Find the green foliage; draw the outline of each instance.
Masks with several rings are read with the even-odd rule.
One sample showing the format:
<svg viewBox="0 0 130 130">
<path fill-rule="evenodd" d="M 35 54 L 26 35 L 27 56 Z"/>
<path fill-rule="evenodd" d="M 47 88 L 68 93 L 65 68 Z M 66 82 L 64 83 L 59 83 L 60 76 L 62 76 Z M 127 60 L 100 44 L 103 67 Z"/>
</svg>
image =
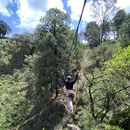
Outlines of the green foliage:
<svg viewBox="0 0 130 130">
<path fill-rule="evenodd" d="M 13 42 L 13 45 L 11 40 L 4 39 L 2 40 L 1 41 L 1 59 L 0 64 L 1 62 L 0 70 L 1 68 L 0 87 L 1 90 L 0 95 L 0 118 L 1 120 L 0 121 L 1 129 L 11 129 L 11 128 L 16 126 L 19 123 L 25 120 L 25 118 L 29 115 L 32 108 L 32 103 L 33 97 L 32 99 L 34 93 L 33 91 L 35 78 L 34 77 L 33 72 L 31 72 L 32 68 L 31 63 L 32 63 L 31 58 L 29 63 L 26 59 L 26 64 L 28 64 L 28 66 L 25 66 L 23 70 L 18 70 L 18 68 L 16 66 L 11 68 L 11 64 L 12 58 L 15 52 L 21 50 L 21 48 L 26 47 L 22 50 L 26 53 L 23 54 L 24 58 L 27 53 L 26 52 L 27 45 L 25 46 L 18 43 Z M 23 62 L 20 62 L 20 60 L 17 60 L 17 62 L 13 62 L 13 64 L 19 64 L 23 66 Z M 8 74 L 10 71 L 14 74 L 12 76 Z M 21 55 L 17 55 L 18 57 Z M 9 75 L 4 75 L 7 74 Z M 30 88 L 30 92 L 29 90 Z"/>
<path fill-rule="evenodd" d="M 127 15 L 123 23 L 122 24 L 121 28 L 120 29 L 120 33 L 121 39 L 123 42 L 123 46 L 125 46 L 125 47 L 129 45 L 130 43 L 129 41 L 130 37 L 130 29 L 129 31 L 130 25 L 130 13 L 128 14 Z"/>
<path fill-rule="evenodd" d="M 5 128 L 10 129 L 12 127 L 16 126 L 16 124 L 17 124 L 24 120 L 27 115 L 29 114 L 30 110 L 30 102 L 26 99 L 25 94 L 26 96 L 26 92 L 22 90 L 23 88 L 27 87 L 27 83 L 19 79 L 21 77 L 16 78 L 9 75 L 4 75 L 0 77 L 0 110 L 0 120 L 1 128 L 3 129 Z"/>
<path fill-rule="evenodd" d="M 27 33 L 23 33 L 25 34 L 14 34 L 12 37 L 12 39 L 17 41 L 18 42 L 22 42 L 24 45 L 26 43 L 27 44 L 27 48 L 29 43 L 33 43 L 34 42 L 34 38 L 33 34 Z"/>
<path fill-rule="evenodd" d="M 114 55 L 112 60 L 108 62 L 105 63 L 108 71 L 113 72 L 119 72 L 117 73 L 123 76 L 129 77 L 130 75 L 130 71 L 129 67 L 130 63 L 130 46 L 129 46 L 126 48 L 121 48 L 119 45 L 117 49 L 117 54 Z"/>
<path fill-rule="evenodd" d="M 2 20 L 0 20 L 0 38 L 5 36 L 6 34 L 7 33 L 11 31 L 11 29 L 7 23 Z"/>
<path fill-rule="evenodd" d="M 9 68 L 10 66 L 10 73 L 12 73 L 13 69 L 21 69 L 19 68 L 23 67 L 24 63 L 25 63 L 24 61 L 27 55 L 28 56 L 33 54 L 33 47 L 34 49 L 33 43 L 31 43 L 29 38 L 28 38 L 28 35 L 24 34 L 22 35 L 17 35 L 17 38 L 15 35 L 15 39 L 11 40 L 10 45 L 10 53 L 11 55 L 10 64 Z M 29 39 L 27 40 L 26 40 L 27 38 Z M 22 41 L 21 39 L 22 36 Z"/>
<path fill-rule="evenodd" d="M 104 123 L 108 123 L 110 120 L 114 111 L 120 106 L 121 108 L 124 107 L 123 103 L 129 104 L 129 98 L 128 100 L 129 94 L 128 92 L 129 88 L 122 91 L 118 91 L 130 85 L 129 78 L 130 74 L 129 76 L 129 66 L 130 56 L 129 58 L 130 53 L 129 50 L 130 50 L 129 46 L 126 48 L 122 48 L 119 44 L 119 43 L 110 44 L 108 41 L 106 44 L 102 44 L 95 48 L 86 51 L 86 54 L 84 58 L 84 62 L 87 63 L 82 66 L 87 68 L 84 69 L 85 71 L 86 84 L 85 85 L 84 90 L 86 90 L 87 95 L 84 95 L 84 98 L 88 104 L 89 105 L 84 105 L 89 109 L 86 109 L 90 114 L 91 112 L 92 120 L 91 122 L 95 121 L 97 124 Z M 108 128 L 106 126 L 106 130 L 107 129 L 121 129 L 115 126 L 109 126 L 108 124 Z M 81 122 L 87 124 L 86 121 Z M 86 130 L 87 128 L 89 126 L 86 126 Z M 86 115 L 85 111 L 84 114 Z M 102 128 L 105 129 L 104 127 Z"/>
<path fill-rule="evenodd" d="M 130 123 L 129 125 L 130 117 L 130 107 L 126 108 L 124 108 L 121 110 L 114 111 L 116 112 L 113 114 L 112 120 L 111 118 L 110 124 L 115 125 L 117 125 L 125 129 L 130 129 Z"/>
<path fill-rule="evenodd" d="M 105 126 L 105 130 L 124 130 L 122 129 L 117 126 L 105 125 L 104 128 Z"/>
<path fill-rule="evenodd" d="M 86 107 L 82 108 L 84 107 L 80 107 L 80 111 L 78 113 L 75 117 L 75 123 L 83 130 L 92 130 L 96 127 L 96 123 L 93 119 L 92 115 L 90 114 L 87 105 Z"/>
<path fill-rule="evenodd" d="M 7 74 L 14 73 L 12 72 L 16 69 L 21 69 L 19 68 L 23 67 L 25 58 L 26 58 L 26 56 L 33 54 L 33 44 L 25 40 L 24 42 L 18 41 L 15 39 L 16 40 L 9 39 L 11 40 L 7 39 L 1 39 L 0 42 L 0 74 Z M 25 34 L 24 36 L 26 36 Z"/>
<path fill-rule="evenodd" d="M 117 37 L 119 37 L 119 31 L 122 25 L 122 24 L 124 21 L 126 17 L 126 12 L 125 11 L 121 9 L 121 10 L 118 11 L 115 16 L 114 21 L 114 27 L 117 33 Z"/>
<path fill-rule="evenodd" d="M 6 39 L 0 39 L 0 74 L 7 73 L 8 71 L 8 66 L 10 62 L 11 57 L 10 50 L 10 40 Z"/>
<path fill-rule="evenodd" d="M 95 47 L 100 44 L 100 29 L 98 24 L 95 23 L 97 22 L 90 22 L 89 24 L 88 22 L 85 33 L 85 37 L 88 42 L 90 47 Z"/>
<path fill-rule="evenodd" d="M 97 67 L 100 68 L 104 65 L 104 62 L 109 60 L 111 59 L 114 52 L 115 44 L 112 44 L 108 42 L 105 42 L 103 43 L 97 47 L 96 47 L 92 49 L 87 49 L 84 55 L 85 55 L 84 60 L 85 61 L 87 61 L 87 64 L 85 64 L 86 68 L 87 71 L 90 72 L 95 68 Z"/>
<path fill-rule="evenodd" d="M 104 42 L 105 41 L 110 40 L 110 35 L 109 37 L 110 29 L 110 22 L 109 21 L 105 19 L 104 21 L 103 19 L 103 22 L 100 26 L 100 43 Z"/>
<path fill-rule="evenodd" d="M 98 126 L 93 130 L 123 130 L 123 129 L 117 126 L 115 126 L 107 124 L 103 124 Z"/>
</svg>

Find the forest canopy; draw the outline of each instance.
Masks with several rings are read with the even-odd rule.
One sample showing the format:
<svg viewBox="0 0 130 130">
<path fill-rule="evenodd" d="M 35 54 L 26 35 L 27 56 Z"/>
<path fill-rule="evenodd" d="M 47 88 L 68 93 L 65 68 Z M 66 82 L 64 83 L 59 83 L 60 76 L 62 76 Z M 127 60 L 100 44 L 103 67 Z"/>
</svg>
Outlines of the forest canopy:
<svg viewBox="0 0 130 130">
<path fill-rule="evenodd" d="M 12 29 L 2 20 L 0 20 L 0 96 L 0 130 L 8 130 L 12 129 L 19 130 L 67 130 L 67 124 L 75 124 L 82 130 L 130 130 L 130 13 L 125 12 L 123 9 L 116 9 L 115 5 L 116 1 L 109 0 L 105 1 L 105 9 L 100 11 L 101 5 L 100 1 L 92 5 L 93 12 L 95 20 L 86 24 L 84 32 L 80 32 L 76 34 L 77 42 L 78 43 L 73 43 L 76 30 L 72 29 L 69 24 L 70 20 L 70 15 L 56 8 L 52 8 L 46 12 L 45 16 L 40 19 L 39 23 L 33 33 L 28 33 L 16 34 L 9 38 L 4 36 Z M 74 118 L 70 118 L 66 111 L 65 106 L 58 101 L 55 105 L 51 100 L 52 95 L 60 91 L 64 96 L 63 83 L 61 76 L 61 71 L 64 70 L 65 75 L 74 73 L 75 69 L 80 69 L 80 75 L 76 86 L 78 86 L 77 95 L 75 100 L 76 114 Z M 72 49 L 72 44 L 76 45 L 74 49 Z M 86 39 L 86 43 L 82 42 Z M 98 12 L 95 10 L 99 8 Z M 112 16 L 108 15 L 111 13 Z"/>
</svg>

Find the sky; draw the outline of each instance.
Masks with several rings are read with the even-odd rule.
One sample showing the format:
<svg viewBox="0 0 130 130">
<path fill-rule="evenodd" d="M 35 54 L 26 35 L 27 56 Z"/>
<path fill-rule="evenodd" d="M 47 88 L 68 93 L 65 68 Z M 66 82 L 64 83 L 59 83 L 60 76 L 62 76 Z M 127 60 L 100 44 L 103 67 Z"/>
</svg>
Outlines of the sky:
<svg viewBox="0 0 130 130">
<path fill-rule="evenodd" d="M 38 24 L 39 24 L 39 20 L 40 18 L 45 16 L 47 10 L 48 10 L 51 8 L 57 8 L 64 12 L 69 14 L 71 18 L 70 27 L 72 28 L 76 28 L 77 24 L 78 23 L 84 1 L 85 0 L 0 0 L 0 20 L 3 20 L 11 27 L 12 31 L 9 35 L 17 34 L 27 32 L 33 32 Z M 92 15 L 91 6 L 93 2 L 93 0 L 90 0 L 86 4 L 82 19 L 80 26 L 80 28 L 82 31 L 85 27 L 87 22 L 89 22 L 93 20 L 94 19 L 90 16 Z M 122 9 L 124 9 L 128 12 L 130 12 L 130 0 L 117 0 L 117 2 L 116 6 Z"/>
</svg>

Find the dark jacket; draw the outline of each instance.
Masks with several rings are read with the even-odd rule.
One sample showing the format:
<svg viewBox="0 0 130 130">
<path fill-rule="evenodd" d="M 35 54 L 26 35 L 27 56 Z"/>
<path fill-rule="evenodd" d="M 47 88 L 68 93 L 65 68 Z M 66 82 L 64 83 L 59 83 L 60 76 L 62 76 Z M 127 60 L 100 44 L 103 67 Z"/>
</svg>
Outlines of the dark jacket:
<svg viewBox="0 0 130 130">
<path fill-rule="evenodd" d="M 74 83 L 76 82 L 78 78 L 78 74 L 74 75 L 76 76 L 73 76 L 71 80 L 66 79 L 64 75 L 62 75 L 62 79 L 65 85 L 66 85 L 66 89 L 72 90 L 73 88 Z"/>
</svg>

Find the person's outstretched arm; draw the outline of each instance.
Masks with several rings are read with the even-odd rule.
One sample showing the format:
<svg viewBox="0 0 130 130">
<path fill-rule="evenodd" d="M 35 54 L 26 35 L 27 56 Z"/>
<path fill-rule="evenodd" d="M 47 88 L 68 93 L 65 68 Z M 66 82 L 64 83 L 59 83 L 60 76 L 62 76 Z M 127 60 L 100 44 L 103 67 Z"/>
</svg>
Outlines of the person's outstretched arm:
<svg viewBox="0 0 130 130">
<path fill-rule="evenodd" d="M 62 73 L 62 79 L 65 85 L 66 81 L 65 77 L 64 72 L 63 69 L 61 75 Z"/>
<path fill-rule="evenodd" d="M 78 70 L 74 75 L 73 80 L 72 78 L 72 83 L 75 83 L 77 81 L 79 72 Z"/>
</svg>

